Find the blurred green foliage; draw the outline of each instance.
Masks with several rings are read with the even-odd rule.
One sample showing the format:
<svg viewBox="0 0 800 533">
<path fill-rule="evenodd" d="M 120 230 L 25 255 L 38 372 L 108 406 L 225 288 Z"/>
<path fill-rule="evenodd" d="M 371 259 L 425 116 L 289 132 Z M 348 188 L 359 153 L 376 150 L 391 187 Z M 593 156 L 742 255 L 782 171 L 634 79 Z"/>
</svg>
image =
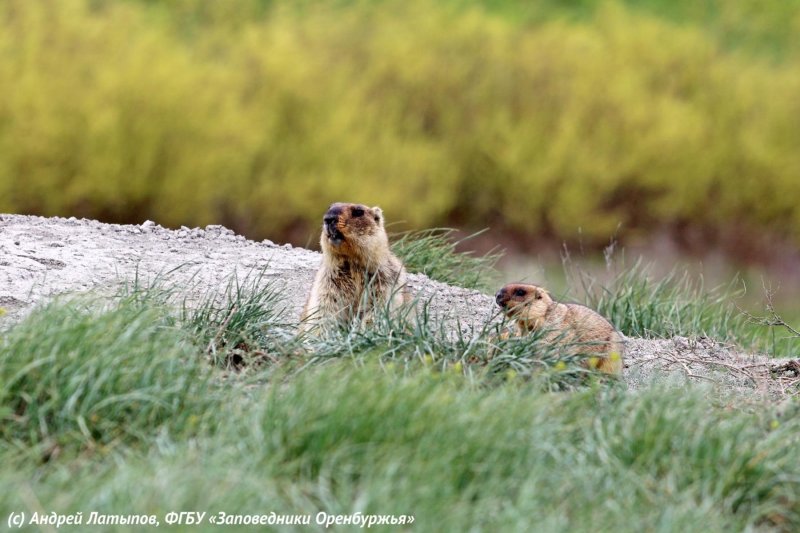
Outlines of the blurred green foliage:
<svg viewBox="0 0 800 533">
<path fill-rule="evenodd" d="M 457 224 L 503 227 L 523 235 L 574 236 L 579 226 L 586 241 L 605 241 L 622 223 L 622 234 L 646 234 L 658 226 L 765 229 L 800 240 L 800 46 L 800 1 L 742 1 L 544 2 L 534 7 L 520 0 L 384 1 L 279 1 L 5 0 L 0 11 L 0 211 L 86 216 L 113 221 L 141 221 L 149 217 L 167 225 L 223 223 L 255 237 L 286 235 L 289 229 L 314 227 L 328 203 L 339 200 L 381 204 L 391 221 L 403 220 L 413 227 Z"/>
</svg>

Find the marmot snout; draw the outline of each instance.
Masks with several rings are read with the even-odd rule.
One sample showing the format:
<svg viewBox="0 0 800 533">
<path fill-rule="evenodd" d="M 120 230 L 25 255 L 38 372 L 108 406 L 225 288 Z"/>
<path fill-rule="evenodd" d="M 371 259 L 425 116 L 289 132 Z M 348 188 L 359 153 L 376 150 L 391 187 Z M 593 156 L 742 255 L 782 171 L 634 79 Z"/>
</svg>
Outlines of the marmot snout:
<svg viewBox="0 0 800 533">
<path fill-rule="evenodd" d="M 536 330 L 548 330 L 547 340 L 574 345 L 577 350 L 592 356 L 587 363 L 590 368 L 596 368 L 603 372 L 614 374 L 622 374 L 624 342 L 621 336 L 610 322 L 593 310 L 578 304 L 568 304 L 556 302 L 544 288 L 535 285 L 519 284 L 507 284 L 495 294 L 496 302 L 510 318 L 516 322 L 519 335 L 524 335 Z"/>
</svg>

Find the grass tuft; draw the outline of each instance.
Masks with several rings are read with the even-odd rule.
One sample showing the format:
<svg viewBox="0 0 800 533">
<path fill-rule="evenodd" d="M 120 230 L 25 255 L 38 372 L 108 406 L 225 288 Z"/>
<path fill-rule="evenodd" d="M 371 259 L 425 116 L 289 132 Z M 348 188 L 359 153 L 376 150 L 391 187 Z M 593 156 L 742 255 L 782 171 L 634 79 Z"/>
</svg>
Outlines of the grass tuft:
<svg viewBox="0 0 800 533">
<path fill-rule="evenodd" d="M 393 368 L 402 368 L 404 373 L 412 373 L 422 369 L 444 374 L 463 376 L 472 383 L 493 387 L 508 381 L 528 382 L 529 386 L 549 390 L 565 390 L 586 384 L 588 375 L 599 376 L 586 370 L 580 365 L 586 357 L 578 344 L 561 344 L 545 341 L 548 332 L 539 332 L 523 337 L 504 338 L 501 334 L 509 325 L 505 322 L 491 322 L 480 325 L 465 326 L 452 317 L 431 315 L 430 302 L 420 302 L 415 306 L 407 306 L 400 312 L 392 312 L 387 306 L 376 310 L 368 323 L 355 321 L 347 327 L 327 329 L 316 335 L 307 335 L 304 339 L 304 349 L 312 362 L 330 362 L 342 359 L 350 360 L 361 366 L 377 361 Z"/>
<path fill-rule="evenodd" d="M 744 285 L 737 278 L 729 284 L 707 289 L 701 280 L 692 279 L 688 274 L 674 271 L 659 279 L 654 279 L 648 266 L 640 258 L 631 267 L 622 269 L 607 282 L 601 282 L 594 276 L 568 262 L 565 267 L 573 285 L 579 288 L 584 303 L 606 317 L 627 336 L 650 338 L 666 338 L 674 336 L 707 336 L 719 341 L 733 343 L 744 349 L 763 351 L 777 357 L 794 355 L 797 350 L 796 339 L 786 339 L 777 343 L 769 328 L 756 323 L 735 306 L 736 301 L 744 295 Z"/>
<path fill-rule="evenodd" d="M 434 228 L 425 230 L 404 232 L 397 235 L 392 247 L 395 254 L 402 259 L 409 272 L 425 274 L 432 279 L 453 285 L 485 291 L 492 288 L 494 280 L 497 274 L 494 268 L 503 253 L 494 250 L 482 256 L 476 256 L 469 252 L 456 252 L 458 245 L 481 234 L 482 231 L 454 241 L 455 229 L 445 228 Z"/>
<path fill-rule="evenodd" d="M 634 265 L 619 272 L 609 283 L 602 285 L 595 278 L 578 270 L 578 282 L 586 298 L 586 303 L 611 320 L 625 335 L 641 337 L 669 337 L 674 335 L 703 334 L 722 340 L 732 340 L 733 329 L 742 323 L 739 314 L 731 304 L 732 300 L 741 294 L 733 289 L 734 283 L 726 287 L 719 287 L 708 290 L 703 286 L 702 280 L 695 281 L 686 273 L 680 274 L 674 271 L 657 280 L 650 275 L 648 266 L 639 259 Z"/>
<path fill-rule="evenodd" d="M 21 323 L 11 328 L 0 344 L 0 437 L 22 450 L 32 445 L 56 453 L 63 449 L 106 447 L 146 439 L 165 425 L 176 431 L 187 429 L 205 415 L 209 406 L 205 399 L 208 386 L 208 373 L 196 356 L 191 338 L 175 326 L 164 309 L 125 298 L 105 307 L 96 302 L 72 299 L 56 301 L 34 312 Z"/>
<path fill-rule="evenodd" d="M 276 360 L 277 356 L 287 353 L 295 343 L 294 332 L 290 324 L 286 322 L 286 311 L 282 304 L 280 294 L 272 283 L 265 280 L 265 270 L 251 272 L 241 280 L 235 273 L 229 280 L 224 291 L 220 294 L 210 291 L 204 295 L 199 303 L 183 301 L 180 316 L 180 322 L 206 351 L 214 364 L 227 368 L 239 369 L 254 363 Z"/>
</svg>

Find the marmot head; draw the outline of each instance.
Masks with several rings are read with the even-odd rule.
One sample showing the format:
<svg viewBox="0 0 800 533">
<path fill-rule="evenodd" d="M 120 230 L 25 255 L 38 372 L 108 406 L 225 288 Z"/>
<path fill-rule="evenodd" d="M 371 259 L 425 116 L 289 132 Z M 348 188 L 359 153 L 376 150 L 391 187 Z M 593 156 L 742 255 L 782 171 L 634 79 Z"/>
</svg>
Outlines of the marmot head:
<svg viewBox="0 0 800 533">
<path fill-rule="evenodd" d="M 554 303 L 548 292 L 541 287 L 533 285 L 512 283 L 504 286 L 496 293 L 496 302 L 509 318 L 516 320 L 524 325 L 531 327 L 545 316 L 548 308 Z"/>
<path fill-rule="evenodd" d="M 380 207 L 369 207 L 363 204 L 333 203 L 323 217 L 322 231 L 320 244 L 324 253 L 329 253 L 335 256 L 343 256 L 365 264 L 380 261 L 384 253 L 388 251 L 388 240 L 384 227 L 383 213 Z"/>
</svg>

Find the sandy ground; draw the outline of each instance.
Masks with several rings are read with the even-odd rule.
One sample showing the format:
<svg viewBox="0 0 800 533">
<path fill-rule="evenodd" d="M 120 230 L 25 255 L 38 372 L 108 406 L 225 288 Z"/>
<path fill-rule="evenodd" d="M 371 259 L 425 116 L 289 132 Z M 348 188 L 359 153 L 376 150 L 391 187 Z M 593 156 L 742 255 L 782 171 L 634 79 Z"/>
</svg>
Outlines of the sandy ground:
<svg viewBox="0 0 800 533">
<path fill-rule="evenodd" d="M 264 270 L 264 283 L 273 283 L 283 297 L 289 311 L 298 317 L 320 259 L 320 253 L 268 241 L 253 242 L 221 226 L 169 230 L 148 221 L 141 225 L 115 225 L 86 220 L 9 215 L 0 215 L 0 307 L 6 311 L 0 319 L 0 326 L 13 324 L 33 305 L 59 294 L 85 291 L 112 292 L 137 277 L 145 283 L 159 277 L 197 291 L 207 292 L 209 288 L 223 287 L 234 273 L 243 276 L 255 270 Z M 783 398 L 797 388 L 797 376 L 785 371 L 776 379 L 769 368 L 787 361 L 771 360 L 755 354 L 744 354 L 711 339 L 677 338 L 663 340 L 627 339 L 625 379 L 629 387 L 636 388 L 655 381 L 665 381 L 680 387 L 689 380 L 716 383 L 723 388 L 771 398 Z M 459 326 L 466 333 L 496 316 L 492 297 L 481 293 L 433 281 L 422 275 L 409 275 L 409 285 L 421 301 L 430 301 L 429 311 L 438 320 L 446 320 L 449 328 Z"/>
</svg>

